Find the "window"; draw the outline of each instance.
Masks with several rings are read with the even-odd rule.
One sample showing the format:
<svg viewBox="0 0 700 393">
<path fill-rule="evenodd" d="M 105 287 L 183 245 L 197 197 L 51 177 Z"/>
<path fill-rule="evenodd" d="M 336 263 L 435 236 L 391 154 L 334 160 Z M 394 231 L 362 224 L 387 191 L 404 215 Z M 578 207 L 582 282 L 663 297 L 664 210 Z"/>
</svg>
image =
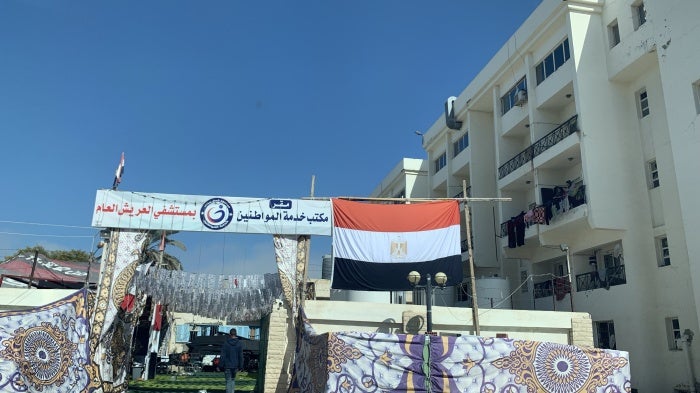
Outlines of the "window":
<svg viewBox="0 0 700 393">
<path fill-rule="evenodd" d="M 681 350 L 678 346 L 677 340 L 681 339 L 681 333 L 679 321 L 677 317 L 670 317 L 665 319 L 667 336 L 668 346 L 669 350 Z"/>
<path fill-rule="evenodd" d="M 179 324 L 177 325 L 176 326 L 176 335 L 175 342 L 179 343 L 182 342 L 190 342 L 190 325 L 188 324 Z"/>
<path fill-rule="evenodd" d="M 505 95 L 501 97 L 501 113 L 502 115 L 508 112 L 514 106 L 518 105 L 517 100 L 517 95 L 518 91 L 527 91 L 527 87 L 526 78 L 524 77 L 514 85 Z"/>
<path fill-rule="evenodd" d="M 614 321 L 602 321 L 600 322 L 595 322 L 596 333 L 596 337 L 597 341 L 596 346 L 598 348 L 605 349 L 609 349 L 616 350 L 616 343 L 614 325 Z"/>
<path fill-rule="evenodd" d="M 695 100 L 696 112 L 698 114 L 700 114 L 700 80 L 696 81 L 693 85 L 693 91 Z"/>
<path fill-rule="evenodd" d="M 646 89 L 642 89 L 636 93 L 637 99 L 637 106 L 639 118 L 643 118 L 650 114 L 650 112 L 647 92 Z"/>
<path fill-rule="evenodd" d="M 660 185 L 658 170 L 657 163 L 655 159 L 651 160 L 647 163 L 647 169 L 648 185 L 649 189 L 658 188 Z"/>
<path fill-rule="evenodd" d="M 670 253 L 668 244 L 668 240 L 667 236 L 661 236 L 656 239 L 656 245 L 658 266 L 661 267 L 668 266 L 671 264 Z"/>
<path fill-rule="evenodd" d="M 440 155 L 434 162 L 435 166 L 435 174 L 448 164 L 447 163 L 446 152 Z"/>
<path fill-rule="evenodd" d="M 642 25 L 646 22 L 646 12 L 643 1 L 638 2 L 633 4 L 632 9 L 634 24 L 634 29 L 635 31 Z"/>
<path fill-rule="evenodd" d="M 535 66 L 537 85 L 541 84 L 543 81 L 569 60 L 570 54 L 568 38 L 567 38 L 560 44 L 539 63 Z"/>
<path fill-rule="evenodd" d="M 466 131 L 458 140 L 453 143 L 453 157 L 455 157 L 462 151 L 468 147 L 469 145 L 468 133 Z"/>
<path fill-rule="evenodd" d="M 620 34 L 617 19 L 616 19 L 608 25 L 608 32 L 610 48 L 614 47 L 618 44 L 620 43 Z"/>
<path fill-rule="evenodd" d="M 460 302 L 465 301 L 469 302 L 470 298 L 470 288 L 468 284 L 466 283 L 461 283 L 458 285 L 457 296 L 456 300 Z"/>
</svg>

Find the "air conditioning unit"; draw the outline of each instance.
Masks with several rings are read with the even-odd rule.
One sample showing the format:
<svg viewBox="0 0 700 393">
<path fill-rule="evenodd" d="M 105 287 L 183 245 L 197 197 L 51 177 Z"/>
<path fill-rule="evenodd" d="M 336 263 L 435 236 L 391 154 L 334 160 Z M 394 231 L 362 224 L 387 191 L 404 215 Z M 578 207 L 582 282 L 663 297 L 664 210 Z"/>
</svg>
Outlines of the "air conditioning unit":
<svg viewBox="0 0 700 393">
<path fill-rule="evenodd" d="M 518 106 L 520 106 L 524 105 L 527 101 L 527 91 L 518 89 L 515 94 L 515 100 L 514 104 Z"/>
</svg>

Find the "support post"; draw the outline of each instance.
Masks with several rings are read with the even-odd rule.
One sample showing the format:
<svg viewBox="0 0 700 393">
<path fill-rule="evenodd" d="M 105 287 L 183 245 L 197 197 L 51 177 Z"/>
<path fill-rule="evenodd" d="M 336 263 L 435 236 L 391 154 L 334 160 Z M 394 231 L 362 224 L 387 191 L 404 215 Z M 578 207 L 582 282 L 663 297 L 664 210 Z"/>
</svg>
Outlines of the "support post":
<svg viewBox="0 0 700 393">
<path fill-rule="evenodd" d="M 478 304 L 476 290 L 475 275 L 473 259 L 473 255 L 471 238 L 470 217 L 470 207 L 466 197 L 467 193 L 466 180 L 463 180 L 462 184 L 464 197 L 464 204 L 466 235 L 467 239 L 468 257 L 470 272 L 472 305 L 473 325 L 475 335 L 480 336 L 480 330 L 478 310 Z"/>
<path fill-rule="evenodd" d="M 309 235 L 305 242 L 305 256 L 303 277 L 301 285 L 302 285 L 301 292 L 300 290 L 301 295 L 300 304 L 304 306 L 307 295 L 306 291 L 308 276 L 310 244 L 311 239 Z M 310 197 L 313 198 L 315 189 L 315 175 L 312 175 L 311 182 Z"/>
<path fill-rule="evenodd" d="M 36 250 L 34 255 L 32 267 L 30 275 L 30 279 L 28 283 L 27 288 L 31 288 L 33 281 L 36 267 L 38 258 L 38 250 Z"/>
<path fill-rule="evenodd" d="M 573 278 L 573 274 L 570 261 L 570 250 L 568 246 L 569 245 L 565 246 L 566 258 L 569 282 L 570 286 L 569 291 L 571 312 L 574 312 L 574 306 L 573 297 L 574 289 Z"/>
<path fill-rule="evenodd" d="M 427 334 L 432 334 L 433 329 L 432 328 L 432 284 L 431 275 L 428 273 L 426 276 L 426 288 L 425 286 L 426 294 L 426 304 L 427 312 L 426 310 L 427 328 Z"/>
</svg>

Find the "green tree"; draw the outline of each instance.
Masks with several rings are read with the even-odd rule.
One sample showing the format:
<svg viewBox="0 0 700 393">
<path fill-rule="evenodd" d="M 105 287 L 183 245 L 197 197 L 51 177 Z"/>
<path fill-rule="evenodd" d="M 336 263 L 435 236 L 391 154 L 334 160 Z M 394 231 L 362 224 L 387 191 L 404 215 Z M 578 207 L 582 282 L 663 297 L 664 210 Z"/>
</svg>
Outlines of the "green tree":
<svg viewBox="0 0 700 393">
<path fill-rule="evenodd" d="M 159 250 L 162 239 L 163 233 L 165 233 L 165 246 L 174 246 L 186 252 L 186 246 L 181 242 L 168 237 L 175 234 L 178 232 L 170 231 L 162 231 L 158 230 L 149 232 L 148 245 L 144 252 L 144 263 L 152 262 L 154 266 L 168 270 L 182 270 L 182 263 L 178 258 L 166 252 L 162 252 Z"/>
<path fill-rule="evenodd" d="M 50 251 L 39 245 L 28 247 L 26 247 L 19 250 L 13 255 L 24 254 L 33 255 L 37 250 L 39 254 L 51 259 L 63 261 L 84 262 L 90 261 L 91 255 L 86 251 L 74 249 L 68 250 L 58 250 Z"/>
</svg>

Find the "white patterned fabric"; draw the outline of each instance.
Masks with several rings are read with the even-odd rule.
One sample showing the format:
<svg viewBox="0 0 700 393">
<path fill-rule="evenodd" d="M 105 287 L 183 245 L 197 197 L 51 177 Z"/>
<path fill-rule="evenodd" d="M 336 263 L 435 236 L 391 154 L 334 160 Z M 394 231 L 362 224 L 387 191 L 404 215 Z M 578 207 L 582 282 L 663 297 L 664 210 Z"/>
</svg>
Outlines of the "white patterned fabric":
<svg viewBox="0 0 700 393">
<path fill-rule="evenodd" d="M 285 300 L 290 308 L 296 313 L 301 298 L 304 294 L 302 289 L 305 271 L 307 246 L 310 240 L 309 236 L 296 236 L 274 235 L 273 240 L 277 265 Z"/>
<path fill-rule="evenodd" d="M 125 383 L 127 376 L 133 326 L 123 319 L 117 317 L 120 305 L 128 290 L 135 271 L 140 261 L 142 252 L 147 236 L 142 232 L 123 230 L 112 230 L 108 246 L 102 256 L 100 276 L 95 303 L 95 311 L 91 317 L 92 326 L 90 340 L 94 363 L 98 365 L 101 380 L 110 384 L 114 391 L 122 391 L 126 389 Z"/>
<path fill-rule="evenodd" d="M 38 308 L 28 310 L 0 312 L 0 392 L 40 392 L 44 393 L 85 392 L 92 391 L 96 369 L 91 363 L 88 338 L 90 327 L 87 315 L 87 290 L 81 290 L 63 299 Z"/>
</svg>

